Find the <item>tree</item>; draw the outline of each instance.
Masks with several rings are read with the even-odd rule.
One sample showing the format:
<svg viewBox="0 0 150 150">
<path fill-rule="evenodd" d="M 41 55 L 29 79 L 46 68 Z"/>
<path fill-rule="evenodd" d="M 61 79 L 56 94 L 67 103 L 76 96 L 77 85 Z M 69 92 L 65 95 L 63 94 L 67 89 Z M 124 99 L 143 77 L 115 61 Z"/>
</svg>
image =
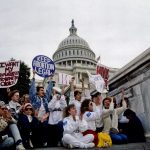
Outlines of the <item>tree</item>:
<svg viewBox="0 0 150 150">
<path fill-rule="evenodd" d="M 19 76 L 17 84 L 11 87 L 10 86 L 10 90 L 12 90 L 16 89 L 20 91 L 20 96 L 22 96 L 24 94 L 28 94 L 29 93 L 30 79 L 29 80 L 30 76 L 30 69 L 25 63 L 21 61 L 20 65 L 20 69 Z"/>
<path fill-rule="evenodd" d="M 11 87 L 10 88 L 11 92 L 13 90 L 19 90 L 20 92 L 20 96 L 24 95 L 22 94 L 27 94 L 29 93 L 30 79 L 29 80 L 30 76 L 30 68 L 22 61 L 21 60 L 20 67 L 18 82 L 16 83 L 17 84 Z M 7 89 L 5 88 L 0 88 L 0 100 L 2 100 L 6 102 L 7 104 L 8 100 L 8 96 Z M 10 60 L 14 60 L 12 57 Z"/>
</svg>

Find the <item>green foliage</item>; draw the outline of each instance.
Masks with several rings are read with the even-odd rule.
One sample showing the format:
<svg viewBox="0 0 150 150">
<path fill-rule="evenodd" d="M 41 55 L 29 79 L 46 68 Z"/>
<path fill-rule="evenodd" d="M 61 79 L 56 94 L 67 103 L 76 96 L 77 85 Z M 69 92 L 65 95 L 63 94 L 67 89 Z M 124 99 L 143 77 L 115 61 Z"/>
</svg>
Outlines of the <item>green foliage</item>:
<svg viewBox="0 0 150 150">
<path fill-rule="evenodd" d="M 29 80 L 30 76 L 30 68 L 23 62 L 21 62 L 20 67 L 20 69 L 19 76 L 17 84 L 11 87 L 10 86 L 10 90 L 12 90 L 16 89 L 20 91 L 20 96 L 22 96 L 24 94 L 28 94 L 29 93 L 30 79 Z"/>
</svg>

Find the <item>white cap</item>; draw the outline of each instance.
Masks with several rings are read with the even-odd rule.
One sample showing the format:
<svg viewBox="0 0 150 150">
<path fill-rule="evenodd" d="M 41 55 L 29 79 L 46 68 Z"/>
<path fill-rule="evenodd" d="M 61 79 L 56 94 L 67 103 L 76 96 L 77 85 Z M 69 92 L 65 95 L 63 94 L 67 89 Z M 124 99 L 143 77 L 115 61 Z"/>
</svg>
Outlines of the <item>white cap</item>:
<svg viewBox="0 0 150 150">
<path fill-rule="evenodd" d="M 56 92 L 61 93 L 62 90 L 58 87 L 53 87 L 53 90 L 58 91 Z"/>
</svg>

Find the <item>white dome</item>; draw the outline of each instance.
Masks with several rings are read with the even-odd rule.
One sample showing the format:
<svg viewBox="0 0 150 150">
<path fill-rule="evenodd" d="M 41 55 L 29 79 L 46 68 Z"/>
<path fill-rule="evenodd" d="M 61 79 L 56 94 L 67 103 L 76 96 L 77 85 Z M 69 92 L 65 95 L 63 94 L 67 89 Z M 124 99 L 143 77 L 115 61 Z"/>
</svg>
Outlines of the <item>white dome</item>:
<svg viewBox="0 0 150 150">
<path fill-rule="evenodd" d="M 69 36 L 62 41 L 59 45 L 57 50 L 59 50 L 67 46 L 79 46 L 84 47 L 90 49 L 90 48 L 87 42 L 83 39 L 76 35 L 71 35 Z"/>
<path fill-rule="evenodd" d="M 95 54 L 90 48 L 87 42 L 83 39 L 77 35 L 77 29 L 74 25 L 74 21 L 72 19 L 72 25 L 69 30 L 70 31 L 70 35 L 66 38 L 59 44 L 58 48 L 53 55 L 53 59 L 55 62 L 56 64 L 57 62 L 59 63 L 63 61 L 70 60 L 68 59 L 75 60 L 81 60 L 90 61 L 95 64 L 96 64 L 95 58 Z"/>
</svg>

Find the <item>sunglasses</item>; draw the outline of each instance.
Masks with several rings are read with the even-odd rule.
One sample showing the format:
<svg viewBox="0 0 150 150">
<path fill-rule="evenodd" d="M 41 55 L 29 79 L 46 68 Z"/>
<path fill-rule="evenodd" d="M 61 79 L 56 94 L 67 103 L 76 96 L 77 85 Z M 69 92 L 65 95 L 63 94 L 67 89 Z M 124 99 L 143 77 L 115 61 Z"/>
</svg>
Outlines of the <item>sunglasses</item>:
<svg viewBox="0 0 150 150">
<path fill-rule="evenodd" d="M 25 111 L 29 111 L 27 110 L 33 111 L 33 109 L 31 108 L 25 108 Z"/>
</svg>

